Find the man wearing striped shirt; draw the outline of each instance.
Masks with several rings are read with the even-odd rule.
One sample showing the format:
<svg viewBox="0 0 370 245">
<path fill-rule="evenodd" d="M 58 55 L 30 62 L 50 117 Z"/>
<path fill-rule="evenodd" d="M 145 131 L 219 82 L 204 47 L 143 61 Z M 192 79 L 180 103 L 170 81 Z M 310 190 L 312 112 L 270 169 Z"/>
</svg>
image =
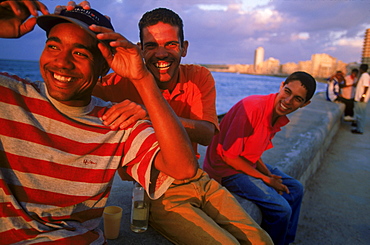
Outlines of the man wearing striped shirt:
<svg viewBox="0 0 370 245">
<path fill-rule="evenodd" d="M 36 18 L 28 18 L 30 14 L 37 16 L 37 10 L 45 14 L 37 19 L 37 24 L 48 33 L 45 47 L 40 58 L 40 69 L 44 82 L 32 82 L 7 74 L 0 74 L 0 207 L 0 235 L 2 244 L 24 243 L 58 242 L 64 244 L 103 244 L 105 240 L 102 231 L 98 229 L 102 213 L 108 197 L 115 171 L 122 166 L 127 166 L 127 173 L 145 187 L 149 196 L 156 198 L 161 196 L 174 179 L 186 179 L 195 176 L 197 163 L 188 137 L 177 118 L 160 93 L 153 77 L 142 61 L 139 48 L 114 31 L 109 21 L 97 11 L 78 8 L 68 13 L 64 11 L 61 16 L 49 15 L 45 6 L 37 1 L 1 1 L 0 6 L 0 38 L 17 38 L 32 30 L 36 23 Z M 134 84 L 151 116 L 151 123 L 141 120 L 121 130 L 112 131 L 100 118 L 112 104 L 91 96 L 91 92 L 99 77 L 105 75 L 109 67 L 121 76 L 129 78 Z"/>
</svg>

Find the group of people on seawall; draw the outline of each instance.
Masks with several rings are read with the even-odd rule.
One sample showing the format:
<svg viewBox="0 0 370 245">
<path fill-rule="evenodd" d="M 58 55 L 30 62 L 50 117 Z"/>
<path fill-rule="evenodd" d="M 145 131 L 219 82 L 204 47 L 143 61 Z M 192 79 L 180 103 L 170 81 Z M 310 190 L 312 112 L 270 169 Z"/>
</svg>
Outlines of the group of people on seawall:
<svg viewBox="0 0 370 245">
<path fill-rule="evenodd" d="M 363 134 L 366 117 L 366 105 L 369 100 L 370 96 L 369 85 L 370 87 L 370 76 L 368 72 L 368 64 L 361 64 L 359 69 L 355 68 L 351 70 L 351 73 L 345 76 L 342 71 L 338 71 L 332 76 L 328 80 L 326 95 L 328 101 L 336 102 L 345 103 L 344 120 L 352 122 L 353 129 L 351 131 L 352 133 L 357 134 Z"/>
<path fill-rule="evenodd" d="M 2 244 L 56 242 L 64 244 L 106 244 L 106 239 L 99 226 L 114 176 L 117 171 L 123 180 L 134 180 L 144 187 L 150 199 L 149 224 L 174 244 L 289 244 L 295 240 L 304 188 L 301 183 L 261 159 L 263 152 L 273 147 L 272 139 L 289 121 L 287 115 L 310 104 L 316 89 L 316 81 L 309 73 L 298 71 L 288 76 L 275 94 L 249 96 L 236 103 L 219 123 L 215 107 L 215 83 L 211 74 L 205 67 L 181 64 L 181 59 L 186 56 L 189 43 L 184 37 L 182 19 L 174 12 L 166 8 L 157 8 L 145 13 L 139 21 L 139 42 L 137 46 L 115 31 L 111 20 L 90 6 L 86 1 L 79 4 L 70 1 L 67 6 L 57 6 L 52 15 L 40 1 L 13 0 L 0 2 L 0 38 L 19 38 L 33 30 L 36 24 L 46 32 L 46 42 L 39 61 L 43 81 L 29 81 L 7 73 L 0 73 L 1 106 L 0 111 L 0 206 L 0 235 Z M 261 210 L 263 218 L 261 225 L 257 224 L 240 205 L 231 192 L 254 202 Z M 208 145 L 203 169 L 199 168 L 197 144 Z M 369 95 L 365 88 L 361 93 Z"/>
</svg>

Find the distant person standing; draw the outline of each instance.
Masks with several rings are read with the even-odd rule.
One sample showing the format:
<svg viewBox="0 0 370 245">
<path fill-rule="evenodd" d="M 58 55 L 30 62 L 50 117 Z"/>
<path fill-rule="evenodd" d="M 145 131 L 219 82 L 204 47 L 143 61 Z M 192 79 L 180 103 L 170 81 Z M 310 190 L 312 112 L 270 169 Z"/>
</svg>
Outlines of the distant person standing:
<svg viewBox="0 0 370 245">
<path fill-rule="evenodd" d="M 339 101 L 345 104 L 344 119 L 346 121 L 354 121 L 354 102 L 355 88 L 357 80 L 358 73 L 358 69 L 354 68 L 356 69 L 352 69 L 351 74 L 350 74 L 345 77 L 343 86 L 341 88 L 341 96 L 338 97 L 338 101 Z"/>
<path fill-rule="evenodd" d="M 341 89 L 340 89 L 341 87 L 344 83 L 344 79 L 343 72 L 341 71 L 337 71 L 336 74 L 329 78 L 329 82 L 327 86 L 327 92 L 326 90 L 327 100 L 330 101 L 334 102 L 338 100 L 338 97 L 340 97 Z"/>
<path fill-rule="evenodd" d="M 356 117 L 356 128 L 352 130 L 352 133 L 357 134 L 363 134 L 364 130 L 364 126 L 366 117 L 366 106 L 370 96 L 369 88 L 370 82 L 370 76 L 367 72 L 368 68 L 368 64 L 361 64 L 359 69 L 360 75 L 360 76 L 359 80 L 357 84 L 355 96 L 354 98 L 355 102 L 354 106 L 354 110 Z"/>
</svg>

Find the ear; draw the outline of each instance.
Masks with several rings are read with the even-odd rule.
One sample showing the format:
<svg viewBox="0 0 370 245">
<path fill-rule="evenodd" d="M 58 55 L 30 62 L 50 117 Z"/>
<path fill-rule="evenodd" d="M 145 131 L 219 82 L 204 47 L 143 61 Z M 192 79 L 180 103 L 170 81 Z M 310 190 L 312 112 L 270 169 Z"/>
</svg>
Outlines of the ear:
<svg viewBox="0 0 370 245">
<path fill-rule="evenodd" d="M 182 47 L 182 51 L 181 56 L 184 57 L 187 55 L 187 51 L 189 44 L 189 43 L 186 39 L 183 43 Z"/>
<path fill-rule="evenodd" d="M 299 107 L 302 108 L 306 106 L 312 102 L 310 101 L 305 102 L 302 106 Z"/>
<path fill-rule="evenodd" d="M 280 87 L 279 86 L 279 91 L 281 91 L 284 86 L 284 81 L 282 81 Z"/>
<path fill-rule="evenodd" d="M 142 47 L 141 42 L 137 42 L 137 44 L 142 51 Z"/>
</svg>

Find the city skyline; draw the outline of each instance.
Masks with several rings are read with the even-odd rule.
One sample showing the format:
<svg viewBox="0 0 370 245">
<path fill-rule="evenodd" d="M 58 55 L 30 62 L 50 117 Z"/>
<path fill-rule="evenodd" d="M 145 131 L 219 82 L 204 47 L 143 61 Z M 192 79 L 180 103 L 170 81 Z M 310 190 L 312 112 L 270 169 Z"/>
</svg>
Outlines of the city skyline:
<svg viewBox="0 0 370 245">
<path fill-rule="evenodd" d="M 183 63 L 208 64 L 253 64 L 254 52 L 260 46 L 264 47 L 266 56 L 278 58 L 282 63 L 297 62 L 310 59 L 312 54 L 326 53 L 346 63 L 355 62 L 361 62 L 361 57 L 364 34 L 366 29 L 370 28 L 370 21 L 369 14 L 370 0 L 264 0 L 191 0 L 185 1 L 159 0 L 142 0 L 139 4 L 132 0 L 108 0 L 104 1 L 90 0 L 92 7 L 111 17 L 115 29 L 136 44 L 138 40 L 138 29 L 137 24 L 143 13 L 157 7 L 165 7 L 173 10 L 178 13 L 184 22 L 185 39 L 190 41 L 188 56 L 183 59 Z M 3 47 L 0 53 L 0 59 L 38 60 L 43 48 L 45 40 L 45 33 L 37 26 L 34 31 L 19 39 L 0 40 L 0 46 Z M 67 0 L 40 0 L 53 12 L 55 6 L 67 4 Z"/>
</svg>

